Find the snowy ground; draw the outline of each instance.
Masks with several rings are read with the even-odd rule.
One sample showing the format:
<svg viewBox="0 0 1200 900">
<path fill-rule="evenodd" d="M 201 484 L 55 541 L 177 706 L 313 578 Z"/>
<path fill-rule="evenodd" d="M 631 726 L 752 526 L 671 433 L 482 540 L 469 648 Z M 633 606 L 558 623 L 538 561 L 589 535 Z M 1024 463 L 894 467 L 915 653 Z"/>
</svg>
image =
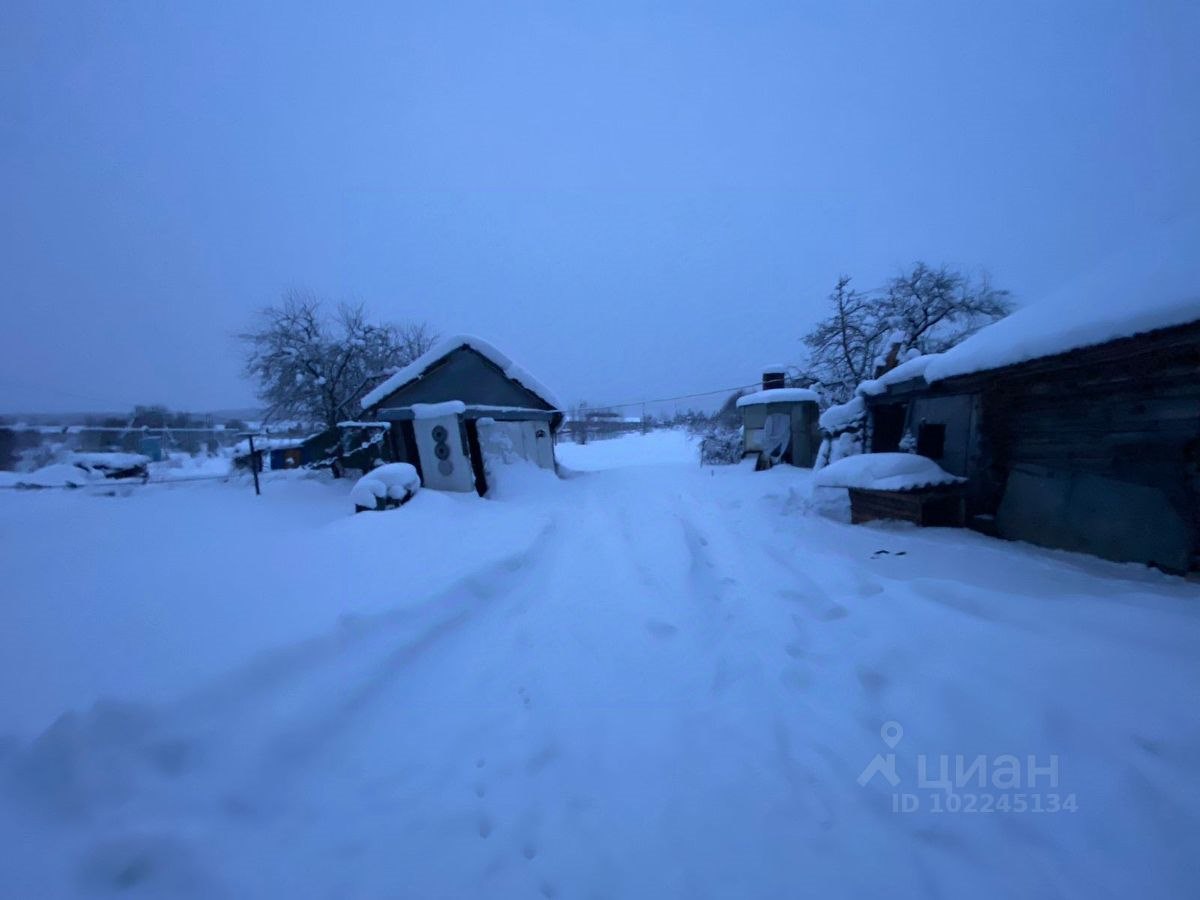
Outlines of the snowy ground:
<svg viewBox="0 0 1200 900">
<path fill-rule="evenodd" d="M 260 499 L 245 484 L 154 485 L 114 497 L 55 491 L 0 496 L 0 730 L 15 735 L 0 745 L 0 883 L 4 896 L 387 897 L 1196 896 L 1200 873 L 1193 846 L 1200 829 L 1199 588 L 1149 571 L 947 531 L 848 526 L 815 514 L 806 472 L 700 468 L 683 435 L 660 433 L 559 449 L 575 477 L 506 471 L 494 502 L 424 491 L 402 510 L 350 516 L 347 484 L 297 479 L 268 485 Z M 937 790 L 920 781 L 938 778 L 941 756 L 985 765 L 987 782 Z M 860 786 L 872 763 L 895 769 L 896 788 L 880 772 Z M 1025 771 L 1028 756 L 1058 776 Z"/>
</svg>

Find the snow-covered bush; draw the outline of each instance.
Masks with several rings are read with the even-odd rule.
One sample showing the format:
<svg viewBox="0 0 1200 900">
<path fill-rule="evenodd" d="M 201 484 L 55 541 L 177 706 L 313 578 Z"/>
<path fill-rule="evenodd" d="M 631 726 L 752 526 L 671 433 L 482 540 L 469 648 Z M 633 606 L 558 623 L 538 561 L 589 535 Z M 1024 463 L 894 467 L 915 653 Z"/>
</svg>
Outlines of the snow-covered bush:
<svg viewBox="0 0 1200 900">
<path fill-rule="evenodd" d="M 823 439 L 814 464 L 814 470 L 819 470 L 844 458 L 864 452 L 863 440 L 867 415 L 866 406 L 861 396 L 856 396 L 846 403 L 829 407 L 821 415 L 819 421 Z"/>
<path fill-rule="evenodd" d="M 724 465 L 735 464 L 742 458 L 744 444 L 741 428 L 732 428 L 714 424 L 706 431 L 700 441 L 701 465 Z"/>
<path fill-rule="evenodd" d="M 407 463 L 392 463 L 380 466 L 359 479 L 351 491 L 351 498 L 354 502 L 356 511 L 373 510 L 380 510 L 403 505 L 420 489 L 420 479 L 415 467 Z"/>
</svg>

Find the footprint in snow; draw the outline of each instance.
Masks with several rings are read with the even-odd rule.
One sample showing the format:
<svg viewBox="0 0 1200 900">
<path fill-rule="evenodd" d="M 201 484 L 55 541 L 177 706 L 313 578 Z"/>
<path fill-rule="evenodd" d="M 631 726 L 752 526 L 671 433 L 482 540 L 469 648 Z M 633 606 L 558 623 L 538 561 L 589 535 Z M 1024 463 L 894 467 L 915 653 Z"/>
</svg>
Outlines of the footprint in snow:
<svg viewBox="0 0 1200 900">
<path fill-rule="evenodd" d="M 654 619 L 646 620 L 645 626 L 648 632 L 656 638 L 663 639 L 671 637 L 678 633 L 678 628 L 670 623 Z"/>
<path fill-rule="evenodd" d="M 860 683 L 866 692 L 873 695 L 879 694 L 888 684 L 888 677 L 879 671 L 868 667 L 860 666 L 857 670 L 857 676 Z"/>
</svg>

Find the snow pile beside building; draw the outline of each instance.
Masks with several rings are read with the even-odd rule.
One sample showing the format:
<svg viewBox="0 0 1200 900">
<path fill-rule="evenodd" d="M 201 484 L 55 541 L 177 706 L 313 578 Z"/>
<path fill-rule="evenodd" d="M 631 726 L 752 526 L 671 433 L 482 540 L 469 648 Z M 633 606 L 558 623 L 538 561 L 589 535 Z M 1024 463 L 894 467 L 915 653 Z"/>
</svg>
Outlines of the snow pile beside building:
<svg viewBox="0 0 1200 900">
<path fill-rule="evenodd" d="M 961 483 L 964 479 L 946 472 L 930 459 L 919 455 L 904 453 L 877 453 L 851 456 L 832 463 L 820 470 L 814 477 L 814 485 L 818 487 L 834 487 L 894 491 L 912 490 L 920 488 Z"/>
<path fill-rule="evenodd" d="M 380 505 L 379 501 L 395 501 L 402 504 L 420 489 L 420 479 L 415 467 L 407 463 L 392 463 L 378 467 L 358 480 L 351 492 L 351 497 L 356 507 L 375 509 Z"/>
<path fill-rule="evenodd" d="M 931 382 L 1015 364 L 1200 319 L 1200 218 L 1192 217 L 1161 230 L 1053 294 L 984 329 L 928 363 L 924 376 Z"/>
<path fill-rule="evenodd" d="M 856 396 L 846 403 L 829 407 L 821 415 L 819 419 L 819 425 L 822 430 L 831 434 L 837 434 L 861 423 L 866 413 L 865 404 L 861 396 Z"/>
</svg>

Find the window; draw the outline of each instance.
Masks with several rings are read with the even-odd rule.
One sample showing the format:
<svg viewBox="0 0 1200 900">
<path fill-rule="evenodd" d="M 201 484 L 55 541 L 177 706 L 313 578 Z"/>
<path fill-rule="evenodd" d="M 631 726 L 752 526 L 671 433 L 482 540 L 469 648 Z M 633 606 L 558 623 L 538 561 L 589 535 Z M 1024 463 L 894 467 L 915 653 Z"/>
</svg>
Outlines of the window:
<svg viewBox="0 0 1200 900">
<path fill-rule="evenodd" d="M 919 428 L 917 439 L 917 454 L 937 461 L 943 457 L 945 444 L 946 430 L 945 424 L 938 424 L 922 423 Z"/>
</svg>

